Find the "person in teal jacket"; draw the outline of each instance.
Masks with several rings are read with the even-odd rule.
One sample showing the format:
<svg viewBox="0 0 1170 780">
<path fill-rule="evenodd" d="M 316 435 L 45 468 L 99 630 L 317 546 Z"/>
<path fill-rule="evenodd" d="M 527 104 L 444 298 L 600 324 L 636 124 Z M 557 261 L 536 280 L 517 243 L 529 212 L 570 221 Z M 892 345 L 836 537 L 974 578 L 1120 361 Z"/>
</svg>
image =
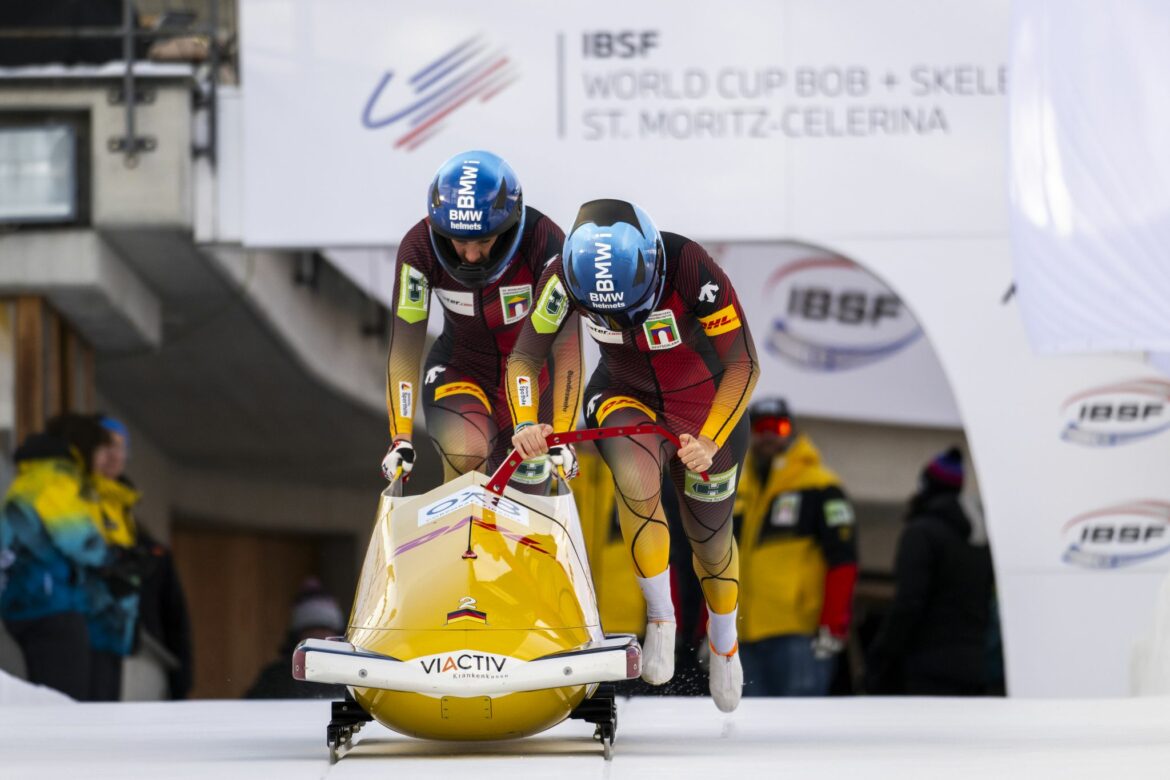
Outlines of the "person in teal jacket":
<svg viewBox="0 0 1170 780">
<path fill-rule="evenodd" d="M 33 434 L 15 453 L 17 475 L 0 508 L 0 617 L 22 650 L 30 682 L 50 686 L 80 700 L 92 699 L 91 649 L 88 625 L 96 569 L 105 563 L 109 552 L 99 530 L 100 510 L 86 478 L 87 467 L 80 450 L 53 434 Z"/>
</svg>

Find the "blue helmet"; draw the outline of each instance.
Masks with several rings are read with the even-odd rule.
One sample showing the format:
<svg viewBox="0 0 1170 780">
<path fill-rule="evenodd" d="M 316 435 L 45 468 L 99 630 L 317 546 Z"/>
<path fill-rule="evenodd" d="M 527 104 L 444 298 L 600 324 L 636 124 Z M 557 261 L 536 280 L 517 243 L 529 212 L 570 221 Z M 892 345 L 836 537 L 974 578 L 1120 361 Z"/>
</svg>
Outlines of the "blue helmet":
<svg viewBox="0 0 1170 780">
<path fill-rule="evenodd" d="M 611 330 L 623 330 L 641 325 L 658 305 L 666 278 L 666 253 L 660 233 L 645 212 L 631 203 L 619 200 L 603 199 L 585 203 L 580 210 L 562 251 L 563 265 L 569 294 L 592 321 Z"/>
<path fill-rule="evenodd" d="M 502 158 L 488 151 L 473 150 L 453 156 L 440 167 L 431 184 L 428 195 L 429 228 L 432 246 L 440 263 L 451 276 L 468 288 L 480 288 L 498 280 L 510 264 L 519 245 L 524 226 L 524 208 L 521 188 L 515 172 Z M 451 240 L 477 240 L 495 236 L 497 239 L 485 261 L 475 264 L 463 263 L 452 245 Z"/>
</svg>

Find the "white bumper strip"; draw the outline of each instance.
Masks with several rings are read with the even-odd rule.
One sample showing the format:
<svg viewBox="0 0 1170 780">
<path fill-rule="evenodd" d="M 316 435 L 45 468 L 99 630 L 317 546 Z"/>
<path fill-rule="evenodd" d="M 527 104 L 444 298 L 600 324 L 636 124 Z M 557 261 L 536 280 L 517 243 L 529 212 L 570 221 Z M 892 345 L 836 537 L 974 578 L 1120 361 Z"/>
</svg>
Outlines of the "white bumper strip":
<svg viewBox="0 0 1170 780">
<path fill-rule="evenodd" d="M 578 650 L 559 653 L 528 661 L 471 650 L 461 650 L 405 661 L 362 650 L 345 641 L 310 639 L 299 644 L 293 656 L 293 677 L 302 680 L 359 687 L 462 697 L 492 695 L 631 679 L 640 676 L 641 649 L 635 637 L 617 634 Z"/>
</svg>

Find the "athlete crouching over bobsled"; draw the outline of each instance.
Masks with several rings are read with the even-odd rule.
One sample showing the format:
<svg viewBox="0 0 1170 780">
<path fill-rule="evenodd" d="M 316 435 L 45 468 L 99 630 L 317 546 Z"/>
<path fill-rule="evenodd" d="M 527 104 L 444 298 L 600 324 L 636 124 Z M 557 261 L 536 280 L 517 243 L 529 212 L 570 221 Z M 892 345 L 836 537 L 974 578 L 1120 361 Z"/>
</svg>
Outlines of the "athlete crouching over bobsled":
<svg viewBox="0 0 1170 780">
<path fill-rule="evenodd" d="M 611 754 L 616 722 L 612 681 L 637 678 L 641 672 L 641 649 L 634 635 L 603 635 L 579 520 L 571 492 L 560 478 L 551 481 L 549 495 L 531 495 L 506 485 L 523 460 L 513 452 L 491 477 L 472 471 L 421 496 L 402 497 L 398 479 L 382 493 L 375 526 L 363 567 L 346 638 L 304 641 L 294 652 L 293 675 L 297 679 L 348 685 L 355 700 L 335 703 L 327 735 L 333 761 L 362 724 L 372 719 L 397 732 L 416 737 L 451 740 L 518 738 L 548 729 L 571 715 L 594 723 L 607 759 Z M 653 434 L 673 438 L 666 430 L 650 425 L 644 428 L 586 430 L 548 436 L 547 445 L 554 446 L 590 439 Z"/>
</svg>

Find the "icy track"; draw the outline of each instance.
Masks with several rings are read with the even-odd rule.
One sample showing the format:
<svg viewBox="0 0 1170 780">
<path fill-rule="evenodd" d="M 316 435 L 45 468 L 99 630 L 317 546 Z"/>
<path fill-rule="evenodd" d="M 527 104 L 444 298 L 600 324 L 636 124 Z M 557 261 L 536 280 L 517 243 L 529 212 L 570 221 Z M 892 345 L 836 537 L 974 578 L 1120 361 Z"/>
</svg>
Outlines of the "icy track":
<svg viewBox="0 0 1170 780">
<path fill-rule="evenodd" d="M 0 707 L 0 776 L 6 780 L 47 780 L 51 778 L 280 779 L 321 778 L 463 778 L 474 780 L 501 778 L 704 778 L 708 780 L 872 778 L 950 780 L 957 778 L 1170 779 L 1170 698 L 1095 700 L 820 699 L 816 700 L 747 699 L 731 716 L 719 713 L 709 699 L 646 697 L 620 701 L 615 760 L 606 763 L 588 725 L 574 720 L 527 740 L 490 743 L 442 743 L 411 740 L 369 723 L 355 738 L 355 747 L 337 764 L 330 767 L 324 737 L 330 706 L 324 701 L 12 705 Z"/>
</svg>

